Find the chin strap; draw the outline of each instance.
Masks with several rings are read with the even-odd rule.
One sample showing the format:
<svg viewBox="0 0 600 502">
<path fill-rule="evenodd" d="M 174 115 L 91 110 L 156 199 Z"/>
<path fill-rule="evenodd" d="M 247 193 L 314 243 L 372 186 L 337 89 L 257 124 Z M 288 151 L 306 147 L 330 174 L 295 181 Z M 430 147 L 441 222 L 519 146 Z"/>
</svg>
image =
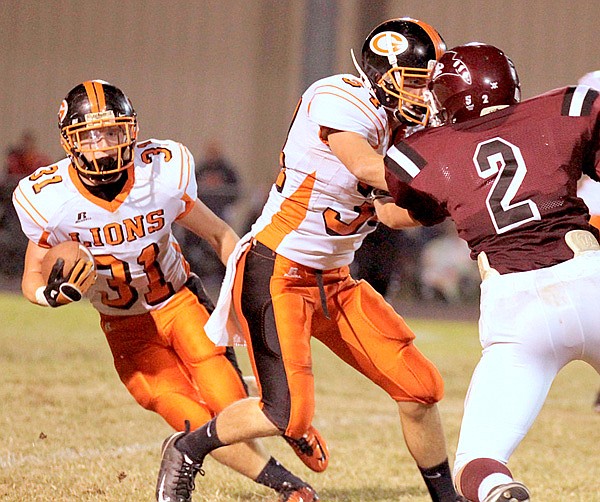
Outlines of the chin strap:
<svg viewBox="0 0 600 502">
<path fill-rule="evenodd" d="M 372 85 L 366 74 L 360 66 L 355 56 L 353 49 L 351 49 L 351 55 L 353 63 L 361 79 L 365 85 L 368 85 L 372 90 Z"/>
<path fill-rule="evenodd" d="M 427 125 L 431 127 L 438 127 L 443 125 L 446 121 L 445 117 L 443 112 L 437 105 L 436 99 L 431 91 L 427 89 L 423 91 L 423 98 L 425 102 L 429 108 L 430 112 L 430 116 Z"/>
</svg>

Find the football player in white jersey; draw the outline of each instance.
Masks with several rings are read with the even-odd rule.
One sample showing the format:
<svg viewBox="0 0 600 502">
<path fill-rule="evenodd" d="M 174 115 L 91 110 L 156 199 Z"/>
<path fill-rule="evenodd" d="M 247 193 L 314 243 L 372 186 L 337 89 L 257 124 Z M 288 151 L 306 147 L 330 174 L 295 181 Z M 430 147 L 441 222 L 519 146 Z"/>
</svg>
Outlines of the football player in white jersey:
<svg viewBox="0 0 600 502">
<path fill-rule="evenodd" d="M 29 242 L 26 253 L 22 289 L 26 298 L 41 305 L 56 307 L 80 300 L 85 293 L 100 314 L 101 325 L 113 354 L 115 367 L 123 383 L 140 405 L 159 414 L 177 431 L 199 427 L 227 405 L 248 395 L 232 348 L 218 347 L 206 336 L 203 327 L 213 307 L 198 277 L 193 274 L 172 231 L 172 224 L 176 222 L 207 240 L 222 260 L 226 261 L 239 237 L 198 199 L 193 157 L 186 147 L 174 141 L 150 140 L 139 142 L 137 117 L 129 99 L 120 89 L 104 81 L 94 80 L 80 83 L 68 93 L 59 110 L 60 141 L 68 157 L 22 179 L 13 194 L 13 202 Z M 259 442 L 250 440 L 214 452 L 214 457 L 220 462 L 260 483 L 276 490 L 281 501 L 301 500 L 304 493 L 314 491 L 270 456 Z M 67 240 L 79 241 L 90 251 L 95 267 L 82 258 L 71 270 L 63 270 L 64 262 L 58 258 L 47 285 L 41 273 L 43 259 L 49 248 Z M 321 455 L 316 460 L 296 449 L 303 461 L 311 468 L 327 466 Z M 95 270 L 98 279 L 89 287 Z M 315 441 L 316 430 L 307 440 Z"/>
<path fill-rule="evenodd" d="M 376 227 L 372 188 L 385 189 L 383 157 L 396 129 L 424 125 L 429 111 L 422 96 L 431 68 L 446 46 L 434 27 L 417 20 L 406 18 L 385 21 L 371 32 L 363 45 L 361 63 L 355 62 L 361 78 L 348 74 L 334 75 L 315 82 L 304 93 L 296 109 L 281 156 L 281 170 L 260 216 L 234 255 L 240 258 L 228 262 L 228 271 L 233 277 L 231 290 L 222 289 L 218 309 L 231 301 L 248 346 L 260 391 L 260 400 L 237 401 L 200 429 L 173 440 L 169 451 L 184 453 L 185 462 L 174 462 L 165 450 L 158 479 L 174 479 L 201 466 L 205 455 L 213 449 L 252 438 L 279 435 L 299 436 L 312 422 L 315 405 L 310 343 L 313 336 L 330 348 L 335 354 L 386 391 L 397 402 L 406 443 L 421 472 L 433 501 L 457 501 L 450 473 L 441 423 L 436 405 L 443 395 L 443 381 L 437 369 L 413 345 L 414 334 L 388 303 L 368 283 L 351 278 L 348 267 L 365 236 Z"/>
</svg>

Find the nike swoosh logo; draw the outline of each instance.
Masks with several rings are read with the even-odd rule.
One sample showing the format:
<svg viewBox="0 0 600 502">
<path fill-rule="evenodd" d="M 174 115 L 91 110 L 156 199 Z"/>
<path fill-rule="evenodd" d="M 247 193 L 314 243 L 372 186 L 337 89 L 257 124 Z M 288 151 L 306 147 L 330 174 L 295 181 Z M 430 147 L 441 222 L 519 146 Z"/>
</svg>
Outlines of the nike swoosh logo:
<svg viewBox="0 0 600 502">
<path fill-rule="evenodd" d="M 164 487 L 166 476 L 164 474 L 160 484 L 158 494 L 158 502 L 169 502 L 171 501 L 170 497 L 164 497 Z"/>
<path fill-rule="evenodd" d="M 425 478 L 432 479 L 436 479 L 442 477 L 441 472 L 440 474 L 439 472 L 432 475 L 424 475 Z"/>
</svg>

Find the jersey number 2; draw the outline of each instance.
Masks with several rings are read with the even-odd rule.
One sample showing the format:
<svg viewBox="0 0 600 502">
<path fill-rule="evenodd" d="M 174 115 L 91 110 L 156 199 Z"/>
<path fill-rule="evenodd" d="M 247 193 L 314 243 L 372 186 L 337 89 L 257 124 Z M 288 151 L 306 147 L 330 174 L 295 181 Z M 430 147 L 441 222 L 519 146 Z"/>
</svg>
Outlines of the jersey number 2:
<svg viewBox="0 0 600 502">
<path fill-rule="evenodd" d="M 540 220 L 541 216 L 537 205 L 530 199 L 515 201 L 515 197 L 525 177 L 527 170 L 521 151 L 518 147 L 501 138 L 493 138 L 478 145 L 473 157 L 473 161 L 479 176 L 484 179 L 495 177 L 494 181 L 486 199 L 487 208 L 497 233 L 500 234 L 533 220 Z"/>
</svg>

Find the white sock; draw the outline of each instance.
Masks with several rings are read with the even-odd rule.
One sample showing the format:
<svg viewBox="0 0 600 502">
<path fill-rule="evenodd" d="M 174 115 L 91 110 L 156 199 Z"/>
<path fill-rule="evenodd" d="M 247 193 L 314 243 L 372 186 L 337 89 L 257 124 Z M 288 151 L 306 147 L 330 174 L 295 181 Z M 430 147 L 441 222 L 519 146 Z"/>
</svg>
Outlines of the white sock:
<svg viewBox="0 0 600 502">
<path fill-rule="evenodd" d="M 478 494 L 479 500 L 484 500 L 495 487 L 508 483 L 512 482 L 513 480 L 510 476 L 500 473 L 493 473 L 485 478 L 481 483 L 478 489 Z"/>
</svg>

